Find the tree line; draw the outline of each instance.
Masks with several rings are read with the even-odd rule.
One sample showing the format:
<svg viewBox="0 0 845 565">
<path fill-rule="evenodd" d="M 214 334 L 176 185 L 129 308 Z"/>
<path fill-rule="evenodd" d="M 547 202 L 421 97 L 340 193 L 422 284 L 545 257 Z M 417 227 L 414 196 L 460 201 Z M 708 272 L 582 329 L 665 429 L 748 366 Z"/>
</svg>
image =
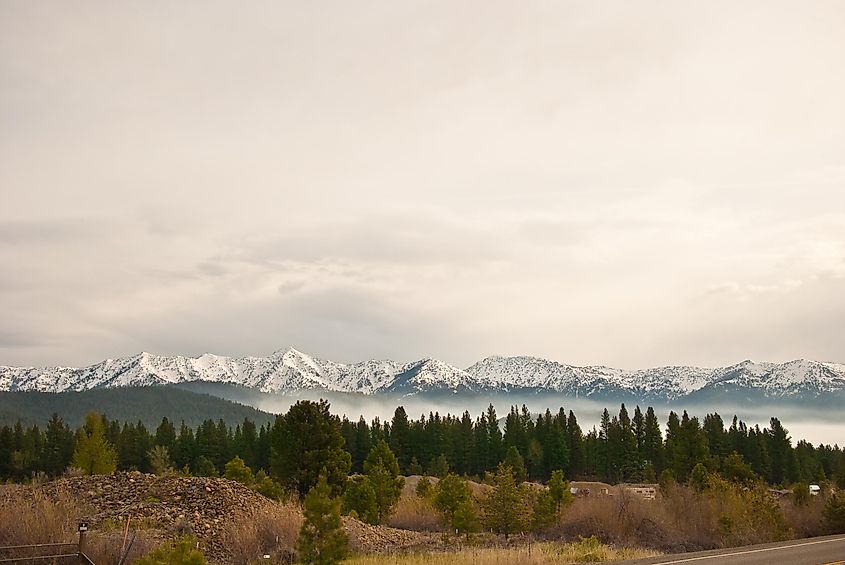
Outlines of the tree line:
<svg viewBox="0 0 845 565">
<path fill-rule="evenodd" d="M 247 418 L 233 426 L 222 420 L 206 420 L 196 428 L 164 418 L 154 430 L 140 422 L 130 423 L 101 416 L 74 430 L 55 413 L 45 427 L 25 426 L 20 422 L 0 427 L 0 479 L 21 481 L 41 472 L 56 477 L 73 464 L 74 452 L 95 425 L 101 429 L 103 440 L 114 449 L 114 465 L 117 470 L 154 471 L 156 445 L 165 449 L 172 468 L 200 476 L 220 476 L 235 456 L 253 471 L 262 470 L 286 487 L 304 494 L 313 486 L 325 465 L 328 485 L 342 485 L 349 473 L 363 473 L 370 451 L 383 441 L 396 456 L 399 475 L 426 474 L 443 477 L 451 472 L 461 476 L 482 477 L 504 463 L 512 468 L 516 479 L 546 482 L 557 469 L 569 478 L 600 480 L 607 482 L 655 482 L 663 473 L 685 483 L 698 463 L 717 473 L 752 473 L 773 485 L 835 480 L 845 487 L 845 455 L 839 446 L 813 445 L 803 440 L 794 443 L 778 418 L 771 418 L 769 427 L 749 426 L 734 417 L 728 426 L 716 412 L 703 418 L 670 412 L 664 431 L 651 407 L 644 412 L 637 406 L 631 415 L 624 404 L 613 415 L 605 408 L 599 425 L 584 433 L 574 413 L 563 410 L 532 415 L 525 406 L 512 408 L 501 422 L 493 406 L 473 419 L 468 411 L 459 416 L 432 413 L 412 420 L 400 405 L 389 422 L 342 419 L 330 413 L 328 402 L 298 402 L 272 423 L 257 425 Z M 321 452 L 321 460 L 302 459 L 310 452 Z"/>
</svg>

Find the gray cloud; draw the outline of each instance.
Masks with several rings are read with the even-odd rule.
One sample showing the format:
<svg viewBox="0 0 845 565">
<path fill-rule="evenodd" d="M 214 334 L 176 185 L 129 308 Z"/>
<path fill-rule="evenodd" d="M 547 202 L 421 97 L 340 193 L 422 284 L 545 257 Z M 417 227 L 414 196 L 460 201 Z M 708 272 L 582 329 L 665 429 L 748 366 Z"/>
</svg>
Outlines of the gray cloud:
<svg viewBox="0 0 845 565">
<path fill-rule="evenodd" d="M 839 27 L 845 8 L 834 2 L 800 7 L 788 2 L 509 5 L 496 3 L 380 2 L 371 5 L 259 3 L 247 11 L 225 4 L 120 5 L 97 1 L 82 7 L 11 1 L 0 6 L 0 192 L 4 210 L 0 224 L 0 364 L 82 364 L 143 349 L 168 353 L 263 354 L 290 343 L 324 357 L 355 360 L 379 355 L 407 359 L 429 354 L 463 366 L 488 353 L 534 354 L 571 362 L 635 366 L 674 363 L 720 364 L 748 357 L 777 360 L 801 356 L 844 360 L 835 337 L 843 315 L 834 300 L 845 274 L 845 43 Z"/>
</svg>

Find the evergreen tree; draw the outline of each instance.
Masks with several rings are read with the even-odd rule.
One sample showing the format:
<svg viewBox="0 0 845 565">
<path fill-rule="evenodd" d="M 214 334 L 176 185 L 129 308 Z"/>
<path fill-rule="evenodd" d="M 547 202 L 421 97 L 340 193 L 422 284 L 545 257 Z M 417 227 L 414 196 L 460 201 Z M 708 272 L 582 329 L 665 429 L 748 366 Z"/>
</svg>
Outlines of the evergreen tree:
<svg viewBox="0 0 845 565">
<path fill-rule="evenodd" d="M 363 463 L 370 451 L 372 446 L 372 441 L 370 435 L 370 429 L 363 417 L 359 417 L 359 419 L 355 426 L 355 441 L 354 446 L 355 452 L 352 457 L 356 463 L 355 472 L 363 472 Z"/>
<path fill-rule="evenodd" d="M 208 457 L 201 455 L 196 459 L 193 467 L 192 468 L 193 475 L 201 477 L 219 477 L 219 472 L 215 465 Z"/>
<path fill-rule="evenodd" d="M 516 483 L 511 467 L 501 463 L 493 477 L 493 489 L 482 502 L 484 513 L 483 522 L 486 528 L 498 534 L 504 534 L 506 539 L 511 534 L 524 532 L 529 529 L 531 522 L 530 516 L 526 502 L 526 494 L 525 487 Z"/>
<path fill-rule="evenodd" d="M 639 451 L 637 448 L 636 436 L 633 425 L 624 403 L 621 405 L 618 420 L 619 424 L 618 439 L 618 466 L 620 470 L 620 475 L 623 481 L 638 481 L 642 480 L 643 466 L 639 458 Z"/>
<path fill-rule="evenodd" d="M 498 420 L 495 409 L 491 403 L 487 408 L 486 417 L 488 429 L 487 435 L 488 441 L 488 457 L 485 469 L 488 470 L 495 469 L 498 464 L 502 459 L 504 454 L 503 452 L 502 435 L 499 427 Z"/>
<path fill-rule="evenodd" d="M 366 477 L 361 474 L 348 478 L 342 500 L 342 511 L 346 514 L 352 514 L 360 520 L 373 525 L 380 523 L 379 508 L 376 492 L 371 481 Z"/>
<path fill-rule="evenodd" d="M 105 438 L 103 420 L 101 416 L 95 412 L 91 412 L 86 417 L 85 427 L 78 432 L 75 449 L 72 460 L 73 467 L 81 469 L 88 475 L 99 474 L 112 474 L 117 468 L 117 457 L 115 449 Z"/>
<path fill-rule="evenodd" d="M 466 480 L 454 474 L 449 474 L 437 483 L 435 489 L 435 493 L 432 502 L 433 506 L 440 512 L 448 523 L 452 524 L 456 512 L 461 504 L 472 501 L 472 493 L 468 483 Z"/>
<path fill-rule="evenodd" d="M 399 462 L 385 441 L 381 440 L 373 448 L 364 463 L 364 473 L 375 491 L 377 506 L 378 522 L 385 522 L 389 516 L 393 508 L 400 498 L 405 479 L 399 475 Z"/>
<path fill-rule="evenodd" d="M 445 455 L 441 454 L 439 456 L 432 458 L 429 462 L 427 471 L 428 475 L 440 478 L 444 477 L 449 473 L 450 465 Z"/>
<path fill-rule="evenodd" d="M 393 418 L 391 422 L 391 429 L 389 446 L 398 459 L 401 469 L 406 469 L 410 462 L 411 456 L 410 429 L 408 417 L 404 408 L 400 406 L 395 409 Z"/>
<path fill-rule="evenodd" d="M 249 486 L 253 485 L 254 477 L 252 470 L 245 464 L 244 460 L 237 456 L 236 456 L 225 464 L 224 478 Z"/>
<path fill-rule="evenodd" d="M 663 441 L 659 423 L 652 407 L 648 407 L 646 413 L 644 421 L 643 442 L 641 454 L 644 460 L 651 464 L 655 474 L 660 474 L 664 468 L 663 445 Z"/>
<path fill-rule="evenodd" d="M 433 487 L 428 477 L 422 476 L 419 480 L 417 485 L 415 489 L 415 494 L 420 498 L 427 498 L 431 495 L 433 491 Z"/>
<path fill-rule="evenodd" d="M 51 476 L 57 476 L 61 474 L 70 463 L 73 456 L 74 439 L 73 434 L 68 427 L 58 415 L 54 413 L 47 425 L 45 433 L 45 439 L 43 447 L 42 470 Z"/>
<path fill-rule="evenodd" d="M 845 452 L 844 450 L 839 459 L 839 467 L 835 475 L 835 482 L 838 488 L 845 491 Z"/>
<path fill-rule="evenodd" d="M 547 488 L 537 493 L 533 506 L 532 523 L 532 530 L 535 532 L 540 532 L 545 530 L 552 526 L 555 522 L 558 514 L 558 507 L 553 496 Z"/>
<path fill-rule="evenodd" d="M 303 497 L 316 483 L 321 469 L 325 469 L 327 482 L 333 493 L 340 494 L 351 466 L 351 456 L 344 448 L 344 441 L 340 428 L 340 422 L 337 417 L 330 414 L 328 402 L 297 401 L 285 415 L 279 415 L 273 428 L 271 459 L 271 474 L 279 483 L 288 488 L 297 490 Z"/>
<path fill-rule="evenodd" d="M 570 491 L 569 482 L 565 480 L 564 475 L 562 470 L 554 470 L 548 484 L 549 493 L 553 501 L 554 501 L 557 512 L 560 512 L 561 506 L 570 504 L 574 499 Z"/>
<path fill-rule="evenodd" d="M 197 453 L 195 438 L 192 429 L 183 421 L 181 424 L 178 437 L 175 442 L 171 455 L 174 463 L 176 467 L 181 468 L 187 467 L 192 468 L 195 466 L 195 460 L 198 454 Z"/>
<path fill-rule="evenodd" d="M 637 456 L 638 460 L 644 461 L 648 459 L 644 456 L 645 436 L 645 420 L 638 404 L 635 408 L 634 415 L 632 419 L 632 425 L 635 441 Z"/>
<path fill-rule="evenodd" d="M 510 467 L 517 483 L 521 483 L 527 480 L 527 471 L 522 457 L 516 447 L 512 445 L 508 449 L 504 460 L 504 464 Z"/>
<path fill-rule="evenodd" d="M 331 497 L 332 490 L 326 479 L 326 474 L 321 473 L 314 487 L 309 490 L 303 501 L 303 509 L 304 519 L 296 545 L 300 560 L 305 564 L 328 565 L 333 565 L 345 559 L 348 553 L 348 539 L 342 527 L 338 502 Z"/>
<path fill-rule="evenodd" d="M 584 440 L 583 434 L 574 413 L 571 409 L 568 414 L 566 432 L 567 430 L 567 443 L 569 455 L 569 475 L 574 477 L 579 475 L 584 472 L 586 463 L 585 457 Z"/>
<path fill-rule="evenodd" d="M 176 432 L 175 427 L 171 421 L 167 417 L 163 417 L 161 422 L 156 430 L 155 437 L 155 444 L 163 446 L 171 450 L 176 442 Z"/>
<path fill-rule="evenodd" d="M 720 459 L 728 455 L 728 439 L 721 416 L 717 413 L 705 415 L 703 423 L 703 428 L 707 441 L 710 454 Z"/>
<path fill-rule="evenodd" d="M 450 523 L 457 533 L 461 533 L 466 535 L 469 540 L 469 534 L 477 531 L 479 526 L 476 512 L 473 504 L 471 500 L 464 500 L 458 505 L 453 514 Z"/>
<path fill-rule="evenodd" d="M 775 484 L 784 484 L 786 481 L 795 479 L 795 472 L 791 457 L 792 451 L 790 439 L 787 430 L 783 428 L 778 418 L 771 418 L 770 423 L 770 433 L 768 436 L 768 451 L 771 463 L 770 469 L 770 473 L 768 477 L 770 483 Z"/>
</svg>

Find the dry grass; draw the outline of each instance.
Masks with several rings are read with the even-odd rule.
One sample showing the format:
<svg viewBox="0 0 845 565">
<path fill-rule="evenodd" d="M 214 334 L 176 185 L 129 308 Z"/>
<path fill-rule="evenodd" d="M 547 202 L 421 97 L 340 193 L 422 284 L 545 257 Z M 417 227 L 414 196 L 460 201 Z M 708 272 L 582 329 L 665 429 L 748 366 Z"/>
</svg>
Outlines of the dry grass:
<svg viewBox="0 0 845 565">
<path fill-rule="evenodd" d="M 260 560 L 266 563 L 262 556 L 266 554 L 271 556 L 271 561 L 275 563 L 283 563 L 292 562 L 294 546 L 302 524 L 303 518 L 299 506 L 292 504 L 281 504 L 260 519 L 232 523 L 223 535 L 226 546 L 230 549 L 231 558 L 229 562 L 235 565 L 243 565 Z"/>
<path fill-rule="evenodd" d="M 388 525 L 395 528 L 418 531 L 433 532 L 444 531 L 444 525 L 441 516 L 434 508 L 430 500 L 417 497 L 418 496 L 405 497 L 403 496 L 399 501 L 388 521 Z"/>
<path fill-rule="evenodd" d="M 118 562 L 123 545 L 123 532 L 118 530 L 106 532 L 90 532 L 86 547 L 85 553 L 95 564 L 113 564 Z M 135 532 L 134 540 L 132 537 L 133 533 L 128 534 L 127 545 L 131 542 L 127 556 L 126 563 L 131 563 L 146 555 L 161 543 L 161 539 L 154 535 L 149 535 L 145 532 Z"/>
<path fill-rule="evenodd" d="M 644 558 L 659 555 L 657 552 L 630 548 L 615 548 L 604 545 L 594 539 L 568 544 L 541 543 L 515 548 L 496 548 L 468 549 L 450 553 L 433 553 L 402 555 L 370 555 L 354 557 L 345 562 L 351 565 L 384 565 L 389 564 L 408 565 L 561 565 L 596 561 L 613 561 Z"/>
<path fill-rule="evenodd" d="M 62 492 L 55 498 L 49 498 L 36 486 L 9 485 L 4 487 L 0 497 L 0 545 L 17 545 L 51 543 L 70 543 L 75 544 L 64 548 L 49 548 L 49 552 L 75 553 L 77 549 L 79 520 L 86 514 L 71 496 Z M 92 531 L 87 534 L 85 553 L 96 563 L 116 563 L 123 544 L 123 533 L 119 527 L 108 531 Z M 149 536 L 140 531 L 136 536 L 128 554 L 128 563 L 144 556 L 160 542 L 155 535 Z M 29 553 L 13 554 L 7 551 L 2 557 L 6 558 L 33 554 L 28 549 Z"/>
<path fill-rule="evenodd" d="M 0 486 L 0 539 L 3 545 L 17 545 L 41 543 L 58 543 L 73 542 L 78 539 L 77 527 L 79 517 L 83 513 L 71 497 L 61 493 L 57 500 L 52 500 L 44 495 L 39 488 L 19 485 Z"/>
</svg>

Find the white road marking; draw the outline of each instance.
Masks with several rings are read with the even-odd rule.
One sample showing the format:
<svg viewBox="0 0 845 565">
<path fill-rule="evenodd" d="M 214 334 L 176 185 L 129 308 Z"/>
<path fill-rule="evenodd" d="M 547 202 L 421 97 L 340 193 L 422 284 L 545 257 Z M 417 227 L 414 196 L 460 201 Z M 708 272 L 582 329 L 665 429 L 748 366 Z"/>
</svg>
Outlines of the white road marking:
<svg viewBox="0 0 845 565">
<path fill-rule="evenodd" d="M 714 559 L 764 552 L 774 551 L 812 545 L 845 541 L 845 538 L 837 538 L 835 539 L 821 540 L 774 547 L 728 553 L 724 553 L 712 555 L 689 558 L 671 561 L 663 561 L 655 563 L 655 565 L 668 565 L 677 564 L 709 559 Z"/>
</svg>

